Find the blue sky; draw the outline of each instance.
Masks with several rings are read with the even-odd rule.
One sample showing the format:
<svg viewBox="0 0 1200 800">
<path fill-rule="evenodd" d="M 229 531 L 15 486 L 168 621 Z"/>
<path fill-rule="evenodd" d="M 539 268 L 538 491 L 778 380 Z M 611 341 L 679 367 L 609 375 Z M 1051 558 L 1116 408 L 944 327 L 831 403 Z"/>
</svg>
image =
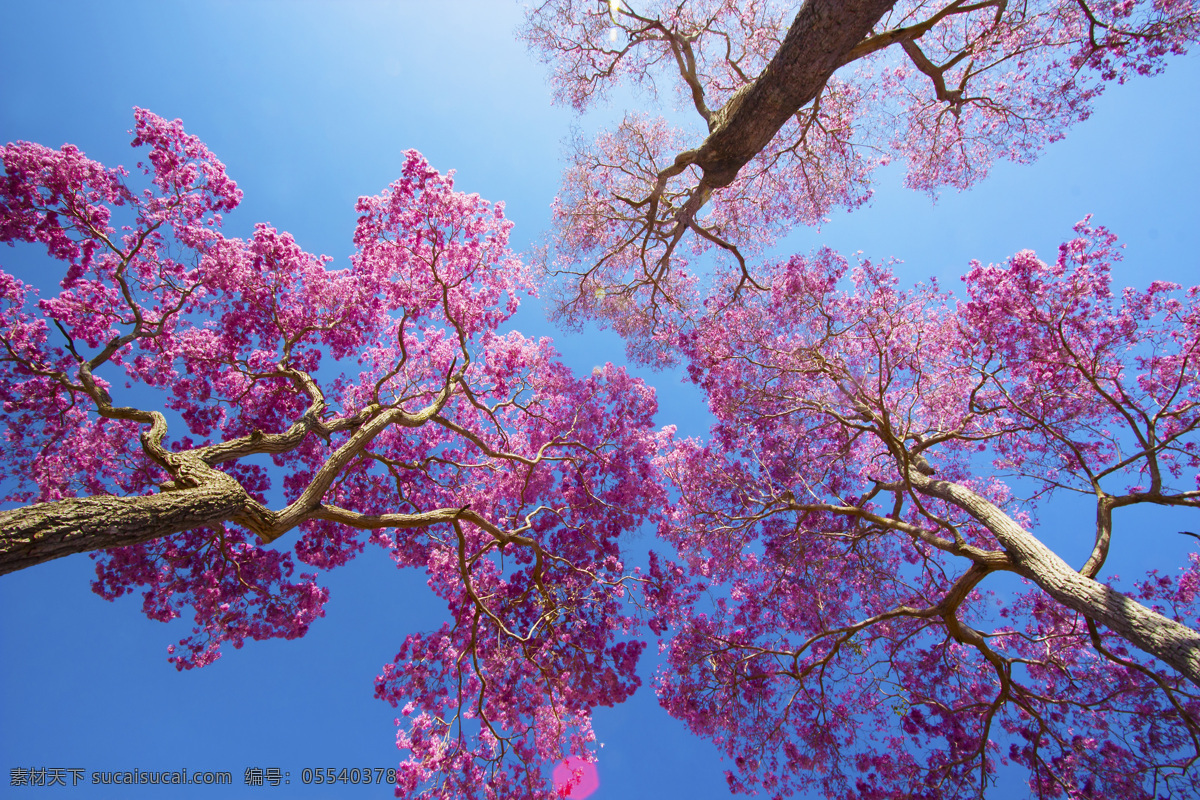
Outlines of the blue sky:
<svg viewBox="0 0 1200 800">
<path fill-rule="evenodd" d="M 406 148 L 418 148 L 438 170 L 457 169 L 457 187 L 506 204 L 516 250 L 529 247 L 545 231 L 561 165 L 562 144 L 574 124 L 588 131 L 617 112 L 613 107 L 581 120 L 551 104 L 543 67 L 514 38 L 521 8 L 504 0 L 419 2 L 79 2 L 9 0 L 1 5 L 6 44 L 0 51 L 0 139 L 74 144 L 109 166 L 137 161 L 128 136 L 135 104 L 183 122 L 222 159 L 246 196 L 225 230 L 237 236 L 263 220 L 292 233 L 306 249 L 344 259 L 350 254 L 355 198 L 378 192 L 398 176 Z M 232 771 L 235 790 L 193 787 L 171 796 L 388 797 L 388 789 L 302 787 L 299 773 L 306 767 L 388 767 L 397 764 L 392 709 L 372 698 L 372 680 L 409 631 L 436 628 L 442 611 L 417 572 L 397 572 L 390 561 L 370 552 L 326 578 L 332 594 L 326 615 L 301 642 L 251 643 L 205 669 L 178 674 L 166 661 L 166 646 L 186 633 L 184 623 L 167 626 L 145 620 L 135 599 L 109 604 L 90 592 L 92 561 L 78 555 L 0 579 L 0 795 L 153 798 L 164 793 L 151 787 L 10 788 L 8 771 L 16 767 L 82 768 L 86 771 L 186 769 Z M 1172 61 L 1165 75 L 1114 87 L 1098 102 L 1095 114 L 1031 166 L 1001 164 L 985 182 L 967 193 L 946 193 L 937 202 L 903 189 L 897 169 L 883 170 L 872 206 L 793 235 L 779 252 L 806 251 L 820 244 L 902 260 L 907 281 L 935 276 L 951 290 L 971 258 L 994 262 L 1029 247 L 1050 257 L 1076 221 L 1089 212 L 1129 243 L 1116 283 L 1143 286 L 1155 278 L 1200 283 L 1200 57 Z M 728 797 L 717 750 L 692 738 L 643 691 L 626 706 L 597 714 L 601 798 Z M 1172 533 L 1196 525 L 1176 513 L 1120 520 L 1113 567 L 1128 577 L 1151 566 L 1174 572 L 1195 540 Z M 577 371 L 624 357 L 617 338 L 594 330 L 570 337 L 552 330 L 536 302 L 523 309 L 516 324 L 523 332 L 552 335 Z M 670 373 L 641 373 L 659 388 L 660 422 L 700 436 L 708 425 L 699 394 Z M 1045 536 L 1071 562 L 1083 554 L 1090 512 L 1066 504 L 1043 514 Z M 242 788 L 246 767 L 278 767 L 291 773 L 290 787 Z M 5 247 L 0 266 L 24 276 L 45 263 Z M 1012 785 L 995 797 L 1025 796 Z"/>
</svg>

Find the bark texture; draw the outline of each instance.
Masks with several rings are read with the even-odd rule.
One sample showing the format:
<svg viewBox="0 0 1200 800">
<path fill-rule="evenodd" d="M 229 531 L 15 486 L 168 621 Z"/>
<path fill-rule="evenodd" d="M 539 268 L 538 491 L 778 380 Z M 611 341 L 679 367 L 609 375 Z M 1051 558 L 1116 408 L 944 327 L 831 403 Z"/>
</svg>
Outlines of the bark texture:
<svg viewBox="0 0 1200 800">
<path fill-rule="evenodd" d="M 1124 594 L 1077 572 L 1056 554 L 997 507 L 975 492 L 953 483 L 934 480 L 910 469 L 910 481 L 921 493 L 947 501 L 966 511 L 993 532 L 1008 554 L 1017 572 L 1035 583 L 1052 598 L 1113 631 L 1136 647 L 1176 669 L 1195 684 L 1200 687 L 1200 633 L 1146 607 Z"/>
<path fill-rule="evenodd" d="M 691 159 L 704 171 L 704 184 L 712 188 L 727 186 L 735 179 L 739 170 L 767 145 L 788 119 L 816 98 L 836 69 L 844 63 L 847 55 L 866 38 L 876 23 L 893 5 L 894 0 L 806 0 L 798 12 L 781 46 L 764 70 L 754 82 L 736 93 L 713 117 L 709 135 Z"/>
<path fill-rule="evenodd" d="M 250 505 L 257 505 L 234 479 L 206 481 L 203 485 L 146 496 L 128 497 L 104 496 L 66 499 L 0 512 L 0 575 L 68 555 L 107 548 L 133 545 L 190 529 L 213 526 L 245 516 Z"/>
</svg>

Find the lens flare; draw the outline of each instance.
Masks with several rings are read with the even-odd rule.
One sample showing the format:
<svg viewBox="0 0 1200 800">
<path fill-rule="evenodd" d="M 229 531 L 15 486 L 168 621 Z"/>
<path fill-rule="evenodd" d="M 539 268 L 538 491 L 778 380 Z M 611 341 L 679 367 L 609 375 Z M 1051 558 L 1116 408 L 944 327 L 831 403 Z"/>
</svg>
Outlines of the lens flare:
<svg viewBox="0 0 1200 800">
<path fill-rule="evenodd" d="M 595 763 L 585 761 L 579 757 L 571 756 L 555 767 L 552 774 L 553 786 L 557 793 L 567 790 L 564 796 L 573 800 L 581 800 L 588 797 L 596 791 L 599 785 L 598 775 Z"/>
</svg>

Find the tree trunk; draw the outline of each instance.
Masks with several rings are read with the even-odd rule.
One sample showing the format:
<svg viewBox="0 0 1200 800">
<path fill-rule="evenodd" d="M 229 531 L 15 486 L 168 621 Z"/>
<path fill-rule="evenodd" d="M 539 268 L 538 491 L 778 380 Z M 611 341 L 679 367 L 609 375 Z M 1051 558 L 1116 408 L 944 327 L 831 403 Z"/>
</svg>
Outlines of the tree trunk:
<svg viewBox="0 0 1200 800">
<path fill-rule="evenodd" d="M 67 555 L 114 547 L 133 545 L 190 529 L 215 525 L 244 516 L 253 501 L 234 479 L 223 476 L 196 487 L 175 490 L 153 495 L 132 497 L 100 496 L 48 502 L 0 512 L 0 575 Z"/>
<path fill-rule="evenodd" d="M 1018 573 L 1030 579 L 1055 600 L 1105 626 L 1139 649 L 1163 661 L 1200 687 L 1200 633 L 1145 607 L 1126 595 L 1075 571 L 1056 554 L 997 507 L 975 492 L 954 483 L 933 480 L 910 469 L 910 481 L 921 493 L 944 500 L 966 511 L 993 532 L 1012 560 Z"/>
<path fill-rule="evenodd" d="M 695 162 L 704 172 L 704 184 L 714 188 L 726 186 L 734 180 L 739 170 L 767 145 L 788 119 L 816 98 L 836 69 L 844 62 L 846 55 L 868 35 L 876 23 L 893 6 L 894 0 L 805 0 L 778 51 L 758 78 L 733 96 L 713 117 L 709 135 L 695 154 Z"/>
</svg>

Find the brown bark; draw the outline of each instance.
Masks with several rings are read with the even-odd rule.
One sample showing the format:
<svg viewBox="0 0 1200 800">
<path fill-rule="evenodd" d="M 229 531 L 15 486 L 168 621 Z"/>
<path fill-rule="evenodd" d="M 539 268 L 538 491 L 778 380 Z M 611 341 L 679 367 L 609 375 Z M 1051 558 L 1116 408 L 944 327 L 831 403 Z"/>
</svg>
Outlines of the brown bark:
<svg viewBox="0 0 1200 800">
<path fill-rule="evenodd" d="M 806 0 L 798 12 L 781 46 L 762 73 L 754 82 L 736 93 L 712 118 L 709 135 L 699 149 L 692 152 L 692 161 L 704 171 L 704 185 L 713 188 L 727 186 L 734 180 L 739 170 L 767 145 L 788 119 L 816 98 L 836 69 L 844 63 L 848 54 L 866 38 L 876 23 L 893 5 L 894 0 Z"/>
<path fill-rule="evenodd" d="M 934 480 L 911 469 L 908 475 L 912 484 L 921 493 L 944 500 L 966 511 L 990 530 L 1008 553 L 1016 572 L 1031 580 L 1056 601 L 1103 625 L 1141 650 L 1162 660 L 1200 687 L 1200 633 L 1147 608 L 1128 596 L 1074 570 L 1056 554 L 997 507 L 971 490 L 950 482 Z"/>
<path fill-rule="evenodd" d="M 213 526 L 245 516 L 256 503 L 234 479 L 222 476 L 195 487 L 136 497 L 99 496 L 48 502 L 0 512 L 0 575 L 68 555 L 107 548 L 134 545 L 190 529 Z"/>
<path fill-rule="evenodd" d="M 372 405 L 355 416 L 342 418 L 331 424 L 316 423 L 316 410 L 284 434 L 272 435 L 258 433 L 184 453 L 168 453 L 159 445 L 166 427 L 160 414 L 151 415 L 158 433 L 142 436 L 149 453 L 176 478 L 160 494 L 133 497 L 98 496 L 43 503 L 0 512 L 0 575 L 72 554 L 138 544 L 185 530 L 217 526 L 232 521 L 253 531 L 265 545 L 321 511 L 321 502 L 332 481 L 378 434 L 391 425 L 417 427 L 435 416 L 448 400 L 453 381 L 460 379 L 461 372 L 451 376 L 433 403 L 413 414 L 398 408 L 385 409 Z M 285 452 L 295 447 L 317 424 L 324 433 L 352 428 L 355 432 L 322 465 L 298 498 L 276 513 L 254 500 L 236 480 L 211 465 L 256 453 Z M 443 509 L 434 514 L 388 515 L 389 526 L 417 527 L 458 517 L 464 509 Z M 338 513 L 352 520 L 351 512 L 325 508 L 324 515 Z"/>
</svg>

